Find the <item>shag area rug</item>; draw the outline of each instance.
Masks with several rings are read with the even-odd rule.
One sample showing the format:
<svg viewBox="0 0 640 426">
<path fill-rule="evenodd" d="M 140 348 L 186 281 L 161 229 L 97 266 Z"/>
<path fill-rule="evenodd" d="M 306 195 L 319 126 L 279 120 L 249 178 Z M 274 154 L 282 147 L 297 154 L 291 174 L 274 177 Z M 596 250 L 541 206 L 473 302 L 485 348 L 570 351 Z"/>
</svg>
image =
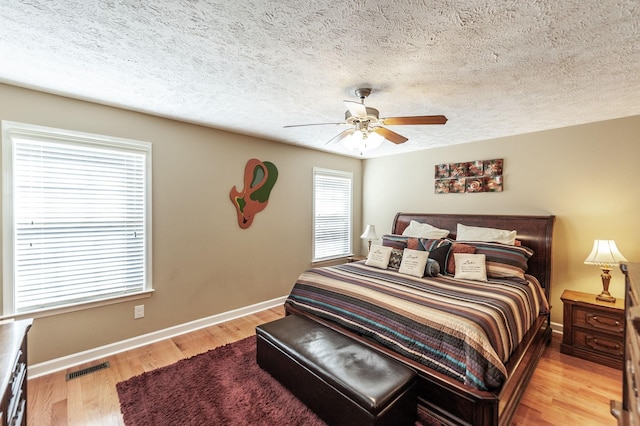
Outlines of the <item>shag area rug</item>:
<svg viewBox="0 0 640 426">
<path fill-rule="evenodd" d="M 124 421 L 127 426 L 159 426 L 163 425 L 180 426 L 227 425 L 301 425 L 310 426 L 326 424 L 275 379 L 256 364 L 256 342 L 254 336 L 209 351 L 178 362 L 131 378 L 116 385 Z M 416 426 L 429 422 L 417 421 Z"/>
</svg>

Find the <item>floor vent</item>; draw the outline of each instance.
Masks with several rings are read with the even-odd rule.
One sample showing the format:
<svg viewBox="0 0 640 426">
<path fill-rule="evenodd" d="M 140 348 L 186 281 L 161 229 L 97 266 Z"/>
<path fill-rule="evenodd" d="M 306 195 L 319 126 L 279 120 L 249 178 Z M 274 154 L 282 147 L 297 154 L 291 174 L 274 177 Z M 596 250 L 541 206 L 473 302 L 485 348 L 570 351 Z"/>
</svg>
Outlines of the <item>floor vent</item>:
<svg viewBox="0 0 640 426">
<path fill-rule="evenodd" d="M 68 381 L 79 377 L 88 374 L 92 373 L 96 371 L 104 369 L 109 368 L 109 364 L 108 362 L 104 362 L 104 363 L 99 364 L 89 367 L 73 372 L 67 374 L 66 376 L 66 380 Z"/>
</svg>

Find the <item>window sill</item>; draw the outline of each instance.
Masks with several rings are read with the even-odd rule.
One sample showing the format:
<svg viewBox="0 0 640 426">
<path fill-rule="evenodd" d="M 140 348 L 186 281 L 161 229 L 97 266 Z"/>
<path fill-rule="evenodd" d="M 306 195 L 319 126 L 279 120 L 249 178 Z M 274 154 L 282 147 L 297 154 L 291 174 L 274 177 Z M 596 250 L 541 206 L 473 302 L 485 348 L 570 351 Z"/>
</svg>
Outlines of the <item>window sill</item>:
<svg viewBox="0 0 640 426">
<path fill-rule="evenodd" d="M 33 311 L 0 317 L 0 321 L 11 319 L 16 320 L 27 318 L 40 318 L 59 315 L 88 309 L 126 302 L 150 297 L 153 294 L 154 290 L 148 290 L 142 292 L 120 296 L 117 296 L 112 298 L 64 306 Z"/>
</svg>

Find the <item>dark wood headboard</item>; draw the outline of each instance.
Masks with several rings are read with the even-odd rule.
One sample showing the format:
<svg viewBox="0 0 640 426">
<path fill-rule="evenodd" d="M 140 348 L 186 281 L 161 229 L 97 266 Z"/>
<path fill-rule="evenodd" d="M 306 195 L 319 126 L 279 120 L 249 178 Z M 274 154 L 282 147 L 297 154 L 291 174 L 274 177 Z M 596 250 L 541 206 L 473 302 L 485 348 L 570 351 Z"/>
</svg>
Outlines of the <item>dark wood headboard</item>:
<svg viewBox="0 0 640 426">
<path fill-rule="evenodd" d="M 456 239 L 457 223 L 472 226 L 478 226 L 512 230 L 517 230 L 517 239 L 521 241 L 523 245 L 532 249 L 535 254 L 529 259 L 527 273 L 536 277 L 544 288 L 548 301 L 550 296 L 551 280 L 551 256 L 552 234 L 555 216 L 483 215 L 462 214 L 396 213 L 392 227 L 392 234 L 401 234 L 409 224 L 412 219 L 422 223 L 427 223 L 438 228 L 450 230 L 449 238 Z"/>
</svg>

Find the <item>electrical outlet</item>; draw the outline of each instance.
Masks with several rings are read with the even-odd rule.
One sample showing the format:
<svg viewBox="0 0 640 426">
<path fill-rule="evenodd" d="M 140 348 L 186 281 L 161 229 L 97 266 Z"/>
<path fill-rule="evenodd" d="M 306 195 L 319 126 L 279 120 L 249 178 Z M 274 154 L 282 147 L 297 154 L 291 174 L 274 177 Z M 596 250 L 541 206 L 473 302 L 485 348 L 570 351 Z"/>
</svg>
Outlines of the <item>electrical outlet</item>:
<svg viewBox="0 0 640 426">
<path fill-rule="evenodd" d="M 138 305 L 134 307 L 134 319 L 139 319 L 144 317 L 144 305 Z"/>
</svg>

